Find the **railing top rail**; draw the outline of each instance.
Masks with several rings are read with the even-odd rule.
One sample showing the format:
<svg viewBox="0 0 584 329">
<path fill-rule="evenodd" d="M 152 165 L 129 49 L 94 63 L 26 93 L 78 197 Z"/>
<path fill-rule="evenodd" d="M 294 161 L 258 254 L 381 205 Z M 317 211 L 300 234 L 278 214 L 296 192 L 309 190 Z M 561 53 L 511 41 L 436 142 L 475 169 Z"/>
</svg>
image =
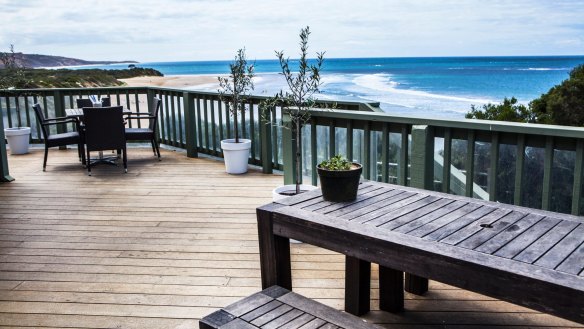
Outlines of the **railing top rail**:
<svg viewBox="0 0 584 329">
<path fill-rule="evenodd" d="M 310 112 L 315 117 L 321 117 L 325 118 L 355 120 L 389 123 L 393 123 L 417 125 L 425 125 L 448 128 L 490 131 L 525 134 L 531 134 L 561 137 L 578 138 L 584 138 L 584 127 L 578 127 L 540 124 L 528 123 L 523 123 L 470 119 L 459 120 L 453 119 L 439 119 L 410 116 L 392 115 L 387 113 L 369 112 L 360 112 L 332 109 L 315 109 Z"/>
</svg>

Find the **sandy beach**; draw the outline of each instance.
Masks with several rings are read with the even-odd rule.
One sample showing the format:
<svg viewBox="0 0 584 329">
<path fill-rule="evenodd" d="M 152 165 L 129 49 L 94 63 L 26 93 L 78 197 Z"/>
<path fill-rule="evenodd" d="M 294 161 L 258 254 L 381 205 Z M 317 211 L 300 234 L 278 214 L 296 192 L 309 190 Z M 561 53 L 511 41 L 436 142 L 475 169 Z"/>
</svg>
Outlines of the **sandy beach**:
<svg viewBox="0 0 584 329">
<path fill-rule="evenodd" d="M 119 79 L 131 87 L 148 86 L 167 87 L 174 88 L 183 88 L 187 87 L 189 88 L 202 85 L 218 84 L 217 76 L 207 75 L 170 75 L 162 77 L 147 76 L 124 79 Z"/>
</svg>

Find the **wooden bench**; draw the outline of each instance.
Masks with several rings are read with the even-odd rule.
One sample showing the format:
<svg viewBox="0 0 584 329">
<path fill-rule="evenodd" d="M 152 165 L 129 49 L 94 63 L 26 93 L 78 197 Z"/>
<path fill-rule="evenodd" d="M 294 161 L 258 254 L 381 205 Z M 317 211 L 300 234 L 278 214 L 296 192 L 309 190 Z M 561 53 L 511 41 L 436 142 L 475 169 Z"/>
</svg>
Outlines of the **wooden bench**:
<svg viewBox="0 0 584 329">
<path fill-rule="evenodd" d="M 286 329 L 303 328 L 308 329 L 312 328 L 329 329 L 343 328 L 352 329 L 380 328 L 379 326 L 369 323 L 352 315 L 334 309 L 278 286 L 272 286 L 213 313 L 203 318 L 199 323 L 199 329 L 226 329 L 277 328 Z"/>
<path fill-rule="evenodd" d="M 357 200 L 352 202 L 336 203 L 324 201 L 318 189 L 260 207 L 257 211 L 262 279 L 262 287 L 277 285 L 292 290 L 292 279 L 289 238 L 342 253 L 346 256 L 345 310 L 357 316 L 370 310 L 370 263 L 380 264 L 380 310 L 399 311 L 403 309 L 404 273 L 409 273 L 406 277 L 406 291 L 420 294 L 426 291 L 428 278 L 584 324 L 584 218 L 383 183 L 366 182 L 360 185 Z"/>
</svg>

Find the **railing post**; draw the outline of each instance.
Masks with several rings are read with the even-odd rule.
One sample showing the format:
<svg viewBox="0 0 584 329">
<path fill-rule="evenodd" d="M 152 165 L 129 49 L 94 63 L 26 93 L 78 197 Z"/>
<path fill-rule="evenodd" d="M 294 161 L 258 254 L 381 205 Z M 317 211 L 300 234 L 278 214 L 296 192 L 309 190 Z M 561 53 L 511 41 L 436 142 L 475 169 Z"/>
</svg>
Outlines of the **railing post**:
<svg viewBox="0 0 584 329">
<path fill-rule="evenodd" d="M 64 97 L 61 91 L 56 89 L 53 93 L 54 100 L 55 116 L 58 117 L 64 117 L 66 116 L 65 111 L 64 101 Z M 66 132 L 66 128 L 64 125 L 60 124 L 61 125 L 57 125 L 57 133 L 64 133 Z M 61 146 L 58 148 L 63 150 L 67 148 L 67 146 Z"/>
<path fill-rule="evenodd" d="M 259 120 L 260 124 L 260 140 L 261 154 L 262 172 L 265 174 L 273 174 L 273 168 L 272 139 L 272 132 L 271 117 L 272 109 L 260 106 L 260 116 Z"/>
<path fill-rule="evenodd" d="M 412 135 L 411 160 L 411 186 L 429 190 L 433 190 L 433 182 L 434 140 L 433 128 L 425 125 L 413 125 L 411 135 Z"/>
<path fill-rule="evenodd" d="M 0 182 L 9 182 L 15 179 L 9 175 L 9 170 L 7 156 L 5 137 L 4 130 L 4 123 L 2 119 L 3 115 L 0 108 Z"/>
<path fill-rule="evenodd" d="M 195 158 L 198 157 L 197 146 L 197 130 L 195 110 L 194 97 L 188 92 L 183 92 L 184 113 L 185 117 L 185 125 L 186 145 L 187 157 Z"/>
<path fill-rule="evenodd" d="M 149 113 L 153 113 L 153 107 L 152 109 L 153 101 L 153 100 L 156 95 L 156 94 L 153 89 L 149 88 L 147 90 L 147 105 L 148 111 Z M 162 107 L 162 104 L 161 105 Z"/>
<path fill-rule="evenodd" d="M 294 184 L 296 180 L 296 158 L 295 156 L 296 152 L 295 133 L 292 129 L 293 126 L 291 120 L 289 113 L 283 111 L 282 116 L 283 125 L 282 134 L 282 144 L 283 152 L 282 159 L 284 175 L 284 184 Z"/>
<path fill-rule="evenodd" d="M 411 157 L 411 186 L 429 190 L 433 190 L 434 158 L 434 135 L 432 127 L 424 125 L 413 125 L 411 133 L 412 138 Z M 424 293 L 428 290 L 428 279 L 411 274 L 406 273 L 405 280 L 405 290 L 411 293 L 420 295 Z"/>
</svg>

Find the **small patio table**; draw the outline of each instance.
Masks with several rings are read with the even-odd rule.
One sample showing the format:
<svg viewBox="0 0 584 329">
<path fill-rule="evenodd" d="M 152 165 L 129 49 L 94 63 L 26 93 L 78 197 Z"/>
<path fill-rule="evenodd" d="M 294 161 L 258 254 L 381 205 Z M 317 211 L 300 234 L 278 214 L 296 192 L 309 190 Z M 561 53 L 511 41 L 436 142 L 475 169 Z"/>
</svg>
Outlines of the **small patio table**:
<svg viewBox="0 0 584 329">
<path fill-rule="evenodd" d="M 360 186 L 357 198 L 354 202 L 338 203 L 324 201 L 319 189 L 263 206 L 257 209 L 262 282 L 264 288 L 276 284 L 292 291 L 289 238 L 342 253 L 346 256 L 345 310 L 357 316 L 369 311 L 370 263 L 379 264 L 380 294 L 380 310 L 399 311 L 403 309 L 404 273 L 410 273 L 409 287 L 415 293 L 424 293 L 428 278 L 561 317 L 584 324 L 584 218 L 418 189 L 376 182 L 363 182 Z"/>
</svg>

